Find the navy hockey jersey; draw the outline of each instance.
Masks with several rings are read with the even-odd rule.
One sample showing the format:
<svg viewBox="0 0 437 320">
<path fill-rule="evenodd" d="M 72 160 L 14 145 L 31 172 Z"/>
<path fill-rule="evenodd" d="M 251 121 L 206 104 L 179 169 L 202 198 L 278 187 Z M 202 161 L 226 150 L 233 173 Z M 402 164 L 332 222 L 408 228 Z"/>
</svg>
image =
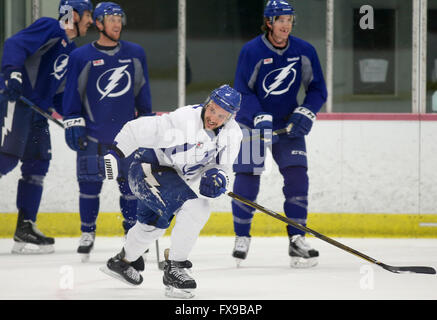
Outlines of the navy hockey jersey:
<svg viewBox="0 0 437 320">
<path fill-rule="evenodd" d="M 282 49 L 277 49 L 267 40 L 265 35 L 260 35 L 244 45 L 240 53 L 238 61 L 234 84 L 234 88 L 242 94 L 241 108 L 236 117 L 236 121 L 253 128 L 253 119 L 256 114 L 262 112 L 267 112 L 273 114 L 273 130 L 285 127 L 289 116 L 299 104 L 304 106 L 316 114 L 321 108 L 326 100 L 327 92 L 323 74 L 317 54 L 313 46 L 307 42 L 290 35 L 287 46 Z M 303 103 L 298 103 L 297 96 L 301 85 L 305 87 L 306 95 Z"/>
<path fill-rule="evenodd" d="M 134 119 L 136 110 L 141 114 L 151 113 L 151 98 L 146 57 L 145 53 L 141 46 L 127 41 L 120 41 L 118 46 L 111 50 L 99 50 L 93 42 L 81 47 L 72 52 L 68 66 L 69 71 L 67 78 L 63 103 L 64 118 L 84 117 L 86 122 L 87 135 L 96 139 L 100 142 L 110 144 L 126 122 Z"/>
<path fill-rule="evenodd" d="M 50 107 L 54 106 L 54 98 L 56 94 L 61 94 L 63 89 L 63 83 L 67 70 L 67 65 L 70 52 L 74 50 L 76 46 L 67 36 L 64 29 L 62 29 L 58 20 L 52 18 L 44 17 L 37 20 L 32 24 L 9 38 L 5 41 L 2 62 L 2 73 L 9 68 L 20 68 L 23 76 L 23 95 L 41 108 L 46 110 Z M 0 79 L 0 89 L 5 89 L 4 77 L 1 74 Z M 55 104 L 56 109 L 61 106 Z"/>
</svg>

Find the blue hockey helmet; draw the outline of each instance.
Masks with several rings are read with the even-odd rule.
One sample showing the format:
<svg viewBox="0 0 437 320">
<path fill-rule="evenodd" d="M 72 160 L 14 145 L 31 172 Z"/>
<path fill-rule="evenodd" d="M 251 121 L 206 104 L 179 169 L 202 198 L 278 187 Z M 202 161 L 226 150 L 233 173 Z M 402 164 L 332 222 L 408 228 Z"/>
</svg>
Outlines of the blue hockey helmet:
<svg viewBox="0 0 437 320">
<path fill-rule="evenodd" d="M 93 20 L 95 21 L 100 20 L 98 21 L 103 22 L 104 16 L 108 15 L 112 15 L 121 16 L 123 25 L 126 25 L 126 15 L 120 5 L 117 4 L 112 2 L 101 2 L 96 5 L 93 15 Z"/>
<path fill-rule="evenodd" d="M 287 1 L 283 0 L 269 0 L 266 5 L 264 11 L 264 17 L 271 18 L 276 17 L 274 16 L 289 15 L 294 15 L 294 9 Z"/>
<path fill-rule="evenodd" d="M 211 100 L 215 102 L 219 106 L 225 110 L 233 115 L 239 111 L 242 97 L 240 93 L 236 90 L 229 86 L 230 85 L 225 84 L 216 89 L 213 90 L 207 100 L 206 104 Z"/>
<path fill-rule="evenodd" d="M 66 7 L 71 6 L 75 12 L 76 11 L 79 15 L 81 18 L 85 10 L 87 10 L 91 12 L 93 11 L 93 5 L 91 1 L 89 0 L 61 0 L 59 4 L 59 8 L 58 10 L 60 17 L 61 17 L 68 13 L 68 10 L 66 10 Z"/>
</svg>

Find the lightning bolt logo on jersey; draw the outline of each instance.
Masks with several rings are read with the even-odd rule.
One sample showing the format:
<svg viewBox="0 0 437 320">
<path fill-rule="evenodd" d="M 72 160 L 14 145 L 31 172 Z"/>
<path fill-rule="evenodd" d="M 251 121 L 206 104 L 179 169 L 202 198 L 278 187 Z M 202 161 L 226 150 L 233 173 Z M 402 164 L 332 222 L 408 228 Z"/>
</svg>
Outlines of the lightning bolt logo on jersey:
<svg viewBox="0 0 437 320">
<path fill-rule="evenodd" d="M 326 100 L 327 93 L 322 71 L 318 57 L 314 47 L 306 41 L 290 35 L 286 46 L 282 48 L 274 47 L 264 34 L 254 38 L 243 46 L 239 56 L 234 82 L 234 88 L 242 93 L 243 97 L 240 109 L 236 116 L 236 121 L 250 128 L 253 128 L 255 116 L 260 113 L 270 113 L 273 118 L 273 130 L 284 128 L 291 113 L 300 105 L 305 105 L 314 113 L 318 112 Z M 303 101 L 298 101 L 298 95 L 301 88 L 306 92 Z"/>
<path fill-rule="evenodd" d="M 296 78 L 296 69 L 292 67 L 294 67 L 297 62 L 294 62 L 285 67 L 276 69 L 268 73 L 264 78 L 262 84 L 263 88 L 266 93 L 264 97 L 265 99 L 269 94 L 276 95 L 280 95 L 288 91 L 290 87 L 294 82 Z M 291 79 L 289 76 L 291 73 Z"/>
<path fill-rule="evenodd" d="M 87 135 L 103 143 L 110 144 L 125 123 L 135 118 L 137 112 L 144 114 L 151 112 L 151 98 L 145 52 L 139 45 L 121 40 L 118 46 L 110 50 L 99 49 L 92 43 L 83 46 L 73 51 L 70 55 L 63 104 L 65 117 L 83 117 L 86 123 Z"/>
<path fill-rule="evenodd" d="M 50 74 L 53 75 L 57 80 L 61 80 L 63 78 L 67 71 L 67 68 L 69 56 L 66 54 L 60 54 L 56 59 L 53 65 L 53 72 Z"/>
<path fill-rule="evenodd" d="M 128 92 L 131 87 L 131 75 L 126 69 L 129 65 L 125 65 L 120 67 L 110 69 L 105 72 L 98 78 L 97 83 L 97 90 L 101 95 L 100 100 L 104 99 L 107 96 L 111 98 L 121 96 L 127 92 Z"/>
<path fill-rule="evenodd" d="M 0 143 L 0 146 L 2 146 L 5 138 L 12 129 L 13 116 L 15 111 L 15 102 L 7 101 L 5 101 L 6 107 L 6 114 L 4 118 L 4 122 L 2 128 Z"/>
</svg>

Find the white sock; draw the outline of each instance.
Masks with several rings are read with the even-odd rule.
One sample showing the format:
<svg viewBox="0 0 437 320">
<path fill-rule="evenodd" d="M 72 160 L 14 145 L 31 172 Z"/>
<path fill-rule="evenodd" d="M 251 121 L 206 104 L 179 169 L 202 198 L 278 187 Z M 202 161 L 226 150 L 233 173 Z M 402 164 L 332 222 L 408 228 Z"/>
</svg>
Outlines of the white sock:
<svg viewBox="0 0 437 320">
<path fill-rule="evenodd" d="M 128 231 L 125 245 L 124 246 L 125 254 L 125 259 L 131 262 L 136 260 L 149 248 L 150 244 L 160 237 L 165 233 L 165 229 L 156 228 L 156 227 L 141 223 L 137 221 L 135 225 Z"/>
<path fill-rule="evenodd" d="M 208 220 L 210 215 L 209 200 L 198 198 L 186 201 L 176 215 L 176 221 L 171 234 L 171 245 L 169 255 L 169 260 L 182 261 L 187 260 L 189 255 L 193 248 L 200 232 Z"/>
</svg>

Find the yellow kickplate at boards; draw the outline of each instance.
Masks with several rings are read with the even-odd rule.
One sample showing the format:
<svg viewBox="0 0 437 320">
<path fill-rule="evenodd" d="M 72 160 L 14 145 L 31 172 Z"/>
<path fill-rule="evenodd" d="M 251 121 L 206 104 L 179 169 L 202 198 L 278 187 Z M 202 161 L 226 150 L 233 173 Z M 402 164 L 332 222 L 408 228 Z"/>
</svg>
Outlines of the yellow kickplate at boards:
<svg viewBox="0 0 437 320">
<path fill-rule="evenodd" d="M 308 216 L 307 227 L 327 236 L 334 237 L 351 237 L 414 238 L 437 238 L 437 214 L 384 214 L 362 213 L 310 213 Z M 59 237 L 80 237 L 80 219 L 78 213 L 39 213 L 37 219 L 37 226 L 46 236 Z M 254 216 L 251 229 L 251 236 L 286 236 L 286 224 L 259 211 Z M 200 236 L 234 236 L 233 216 L 228 212 L 214 212 L 201 232 Z M 96 232 L 100 236 L 122 236 L 124 232 L 122 226 L 123 216 L 119 213 L 109 213 L 103 212 L 98 215 Z M 0 238 L 9 238 L 13 237 L 16 225 L 17 213 L 0 213 Z M 166 235 L 170 234 L 175 221 L 173 218 L 170 228 L 166 231 Z"/>
</svg>

